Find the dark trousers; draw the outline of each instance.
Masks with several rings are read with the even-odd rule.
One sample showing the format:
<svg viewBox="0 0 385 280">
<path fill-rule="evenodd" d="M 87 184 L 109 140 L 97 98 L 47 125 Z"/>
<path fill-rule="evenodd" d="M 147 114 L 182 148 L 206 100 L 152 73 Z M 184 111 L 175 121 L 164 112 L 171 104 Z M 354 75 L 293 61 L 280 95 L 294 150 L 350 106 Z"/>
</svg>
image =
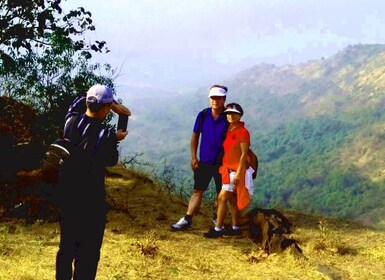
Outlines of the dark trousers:
<svg viewBox="0 0 385 280">
<path fill-rule="evenodd" d="M 97 207 L 91 207 L 94 209 L 89 209 L 86 205 L 77 210 L 73 209 L 62 209 L 60 223 L 60 244 L 56 259 L 56 280 L 93 280 L 95 279 L 100 253 L 106 222 L 106 212 L 103 206 Z M 74 263 L 74 271 L 72 268 Z"/>
</svg>

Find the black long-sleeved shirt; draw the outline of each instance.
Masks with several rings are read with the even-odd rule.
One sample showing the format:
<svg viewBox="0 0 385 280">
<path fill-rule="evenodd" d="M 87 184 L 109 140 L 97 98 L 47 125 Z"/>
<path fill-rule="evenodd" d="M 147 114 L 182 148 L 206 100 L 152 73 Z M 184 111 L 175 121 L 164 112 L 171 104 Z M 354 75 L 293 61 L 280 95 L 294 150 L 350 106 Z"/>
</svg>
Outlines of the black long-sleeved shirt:
<svg viewBox="0 0 385 280">
<path fill-rule="evenodd" d="M 83 203 L 85 199 L 88 203 L 104 201 L 104 184 L 105 170 L 106 166 L 112 166 L 116 164 L 118 160 L 117 139 L 115 131 L 104 126 L 101 120 L 89 117 L 82 112 L 79 112 L 86 99 L 78 97 L 70 107 L 66 116 L 63 137 L 82 148 L 84 152 L 81 156 L 77 157 L 64 167 L 60 175 L 61 191 L 61 197 L 64 203 L 69 200 L 76 204 Z"/>
</svg>

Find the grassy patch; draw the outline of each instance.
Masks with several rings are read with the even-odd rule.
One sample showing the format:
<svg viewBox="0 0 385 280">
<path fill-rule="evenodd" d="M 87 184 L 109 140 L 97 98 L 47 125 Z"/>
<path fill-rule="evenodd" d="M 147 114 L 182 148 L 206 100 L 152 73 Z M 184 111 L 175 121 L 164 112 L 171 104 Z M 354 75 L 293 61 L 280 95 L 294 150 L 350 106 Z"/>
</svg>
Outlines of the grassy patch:
<svg viewBox="0 0 385 280">
<path fill-rule="evenodd" d="M 206 239 L 201 235 L 211 227 L 211 207 L 203 207 L 198 215 L 194 217 L 192 229 L 185 232 L 171 232 L 170 225 L 178 220 L 186 211 L 186 202 L 159 191 L 154 183 L 132 173 L 128 173 L 121 177 L 111 177 L 107 179 L 107 190 L 113 207 L 108 214 L 108 221 L 97 274 L 97 280 L 155 279 L 289 279 L 385 279 L 385 270 L 383 266 L 385 259 L 385 233 L 343 221 L 322 218 L 281 210 L 294 225 L 293 238 L 297 239 L 304 252 L 305 258 L 297 258 L 288 250 L 278 254 L 267 255 L 248 237 L 247 226 L 243 227 L 242 236 L 234 238 Z M 55 269 L 55 260 L 59 239 L 59 223 L 43 223 L 39 221 L 31 225 L 19 220 L 7 220 L 0 223 L 0 280 L 11 280 L 54 279 Z"/>
</svg>

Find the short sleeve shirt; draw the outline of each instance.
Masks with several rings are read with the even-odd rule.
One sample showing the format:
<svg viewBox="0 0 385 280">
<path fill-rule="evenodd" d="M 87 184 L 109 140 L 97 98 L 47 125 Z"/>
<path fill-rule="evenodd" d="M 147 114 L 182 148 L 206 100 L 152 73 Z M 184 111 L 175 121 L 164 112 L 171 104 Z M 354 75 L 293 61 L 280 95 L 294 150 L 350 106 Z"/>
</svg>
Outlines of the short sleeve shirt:
<svg viewBox="0 0 385 280">
<path fill-rule="evenodd" d="M 228 131 L 225 139 L 223 144 L 224 150 L 223 165 L 228 167 L 232 169 L 236 169 L 238 167 L 240 159 L 242 153 L 240 143 L 246 143 L 250 146 L 250 135 L 248 130 L 244 126 L 244 122 L 240 122 L 240 127 L 232 131 Z"/>
<path fill-rule="evenodd" d="M 227 129 L 227 121 L 226 116 L 221 113 L 215 121 L 211 113 L 211 108 L 209 108 L 200 112 L 197 117 L 195 123 L 193 130 L 196 133 L 201 133 L 201 138 L 200 142 L 199 155 L 200 162 L 210 164 L 214 164 L 217 162 L 217 158 L 223 147 L 223 142 Z"/>
</svg>

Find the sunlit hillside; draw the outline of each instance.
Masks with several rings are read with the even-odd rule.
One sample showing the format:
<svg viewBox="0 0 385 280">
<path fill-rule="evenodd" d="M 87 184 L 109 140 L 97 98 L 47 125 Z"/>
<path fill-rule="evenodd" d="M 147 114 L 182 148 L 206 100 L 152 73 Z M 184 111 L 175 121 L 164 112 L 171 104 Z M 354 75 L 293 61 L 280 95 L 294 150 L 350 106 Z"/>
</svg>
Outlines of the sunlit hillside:
<svg viewBox="0 0 385 280">
<path fill-rule="evenodd" d="M 338 218 L 352 219 L 384 229 L 385 203 L 385 146 L 383 145 L 385 116 L 385 45 L 352 45 L 329 57 L 319 58 L 295 65 L 285 65 L 279 66 L 265 63 L 259 64 L 221 82 L 229 88 L 227 102 L 239 102 L 245 111 L 243 118 L 251 134 L 251 146 L 258 154 L 260 161 L 260 168 L 258 182 L 259 190 L 254 202 L 265 207 L 275 207 Z M 122 146 L 123 155 L 141 151 L 143 159 L 158 163 L 162 173 L 165 160 L 169 169 L 174 168 L 175 185 L 181 188 L 187 188 L 185 180 L 189 173 L 189 138 L 197 113 L 208 105 L 207 92 L 208 87 L 177 95 L 160 95 L 159 101 L 151 105 L 153 95 L 149 94 L 131 103 L 133 112 L 137 111 L 137 119 L 133 118 L 131 124 L 131 136 Z M 177 173 L 182 168 L 181 176 Z"/>
<path fill-rule="evenodd" d="M 247 108 L 257 115 L 259 120 L 279 121 L 295 119 L 306 117 L 312 118 L 324 115 L 332 115 L 343 112 L 354 112 L 364 109 L 372 109 L 383 105 L 385 90 L 385 45 L 354 45 L 340 51 L 331 57 L 312 60 L 301 64 L 279 66 L 267 64 L 260 64 L 241 72 L 225 81 L 232 90 L 235 99 L 246 101 L 248 97 L 250 102 L 243 102 Z M 270 111 L 274 114 L 267 116 L 263 114 Z M 274 100 L 277 104 L 271 103 Z"/>
<path fill-rule="evenodd" d="M 206 239 L 201 235 L 211 227 L 211 205 L 204 205 L 200 213 L 195 217 L 193 228 L 185 232 L 172 232 L 168 227 L 185 213 L 186 201 L 168 194 L 166 190 L 146 177 L 117 167 L 113 169 L 114 176 L 107 178 L 107 187 L 111 209 L 108 216 L 108 222 L 97 276 L 97 280 L 154 279 L 272 279 L 352 279 L 373 280 L 385 279 L 385 269 L 383 265 L 385 258 L 385 233 L 342 220 L 333 220 L 279 209 L 294 225 L 294 231 L 291 237 L 297 239 L 303 251 L 303 256 L 292 254 L 288 251 L 267 256 L 249 237 L 247 225 L 244 225 L 241 237 L 235 238 Z M 54 280 L 55 255 L 58 245 L 59 231 L 58 222 L 50 223 L 39 220 L 27 225 L 23 220 L 3 219 L 0 223 L 0 280 Z"/>
</svg>

